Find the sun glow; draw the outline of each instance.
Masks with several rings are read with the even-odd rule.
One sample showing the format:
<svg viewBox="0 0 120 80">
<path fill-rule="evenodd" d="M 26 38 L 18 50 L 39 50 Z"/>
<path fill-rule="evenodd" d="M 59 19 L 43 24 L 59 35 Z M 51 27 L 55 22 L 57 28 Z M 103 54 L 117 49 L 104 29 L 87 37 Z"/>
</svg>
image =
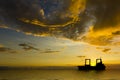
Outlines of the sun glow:
<svg viewBox="0 0 120 80">
<path fill-rule="evenodd" d="M 91 62 L 91 66 L 96 66 L 96 63 L 95 62 Z"/>
</svg>

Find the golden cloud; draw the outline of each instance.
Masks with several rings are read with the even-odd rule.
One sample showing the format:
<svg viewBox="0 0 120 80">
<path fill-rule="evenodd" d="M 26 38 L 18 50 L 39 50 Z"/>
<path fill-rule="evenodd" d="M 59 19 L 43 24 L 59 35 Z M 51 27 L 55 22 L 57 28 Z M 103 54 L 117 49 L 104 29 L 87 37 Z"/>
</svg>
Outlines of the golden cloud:
<svg viewBox="0 0 120 80">
<path fill-rule="evenodd" d="M 86 42 L 88 42 L 95 45 L 113 45 L 113 43 L 116 44 L 120 42 L 120 41 L 116 40 L 120 38 L 120 36 L 117 35 L 119 35 L 118 32 L 120 30 L 120 26 L 118 25 L 119 26 L 109 27 L 104 29 L 96 30 L 98 31 L 92 30 L 95 28 L 93 26 L 91 27 L 88 33 L 82 40 Z"/>
</svg>

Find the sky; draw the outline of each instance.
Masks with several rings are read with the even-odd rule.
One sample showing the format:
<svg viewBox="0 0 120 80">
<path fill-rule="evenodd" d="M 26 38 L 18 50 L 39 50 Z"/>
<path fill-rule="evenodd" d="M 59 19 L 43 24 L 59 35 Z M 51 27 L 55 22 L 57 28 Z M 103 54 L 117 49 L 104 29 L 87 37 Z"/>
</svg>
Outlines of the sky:
<svg viewBox="0 0 120 80">
<path fill-rule="evenodd" d="M 73 66 L 84 65 L 84 59 L 92 59 L 92 65 L 95 65 L 95 62 L 96 58 L 102 58 L 104 63 L 107 64 L 120 64 L 120 4 L 120 0 L 66 0 L 0 0 L 0 66 Z"/>
</svg>

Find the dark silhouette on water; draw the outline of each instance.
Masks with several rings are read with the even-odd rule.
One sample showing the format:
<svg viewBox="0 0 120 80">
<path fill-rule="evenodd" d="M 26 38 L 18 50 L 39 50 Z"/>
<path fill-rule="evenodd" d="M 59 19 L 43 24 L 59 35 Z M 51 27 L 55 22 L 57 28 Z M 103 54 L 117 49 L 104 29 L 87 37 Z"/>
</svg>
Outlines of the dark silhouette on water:
<svg viewBox="0 0 120 80">
<path fill-rule="evenodd" d="M 102 62 L 102 61 L 101 57 L 100 59 L 96 59 L 96 65 L 95 66 L 91 66 L 91 59 L 85 59 L 85 66 L 78 66 L 78 69 L 81 70 L 105 70 L 106 67 L 105 66 Z M 87 60 L 89 63 L 87 65 Z"/>
</svg>

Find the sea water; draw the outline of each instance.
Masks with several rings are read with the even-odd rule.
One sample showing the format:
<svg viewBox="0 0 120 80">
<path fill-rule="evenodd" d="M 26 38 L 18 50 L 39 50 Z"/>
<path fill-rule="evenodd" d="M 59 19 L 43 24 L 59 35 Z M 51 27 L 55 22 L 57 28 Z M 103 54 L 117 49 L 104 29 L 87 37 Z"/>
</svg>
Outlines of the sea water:
<svg viewBox="0 0 120 80">
<path fill-rule="evenodd" d="M 89 71 L 80 71 L 76 69 L 54 69 L 56 70 L 52 69 L 45 69 L 41 70 L 43 69 L 38 70 L 36 69 L 37 70 L 30 69 L 32 70 L 28 70 L 22 69 L 24 70 L 20 69 L 22 70 L 0 70 L 0 80 L 120 80 L 120 69 L 109 69 L 102 71 L 93 71 L 95 70 Z"/>
</svg>

